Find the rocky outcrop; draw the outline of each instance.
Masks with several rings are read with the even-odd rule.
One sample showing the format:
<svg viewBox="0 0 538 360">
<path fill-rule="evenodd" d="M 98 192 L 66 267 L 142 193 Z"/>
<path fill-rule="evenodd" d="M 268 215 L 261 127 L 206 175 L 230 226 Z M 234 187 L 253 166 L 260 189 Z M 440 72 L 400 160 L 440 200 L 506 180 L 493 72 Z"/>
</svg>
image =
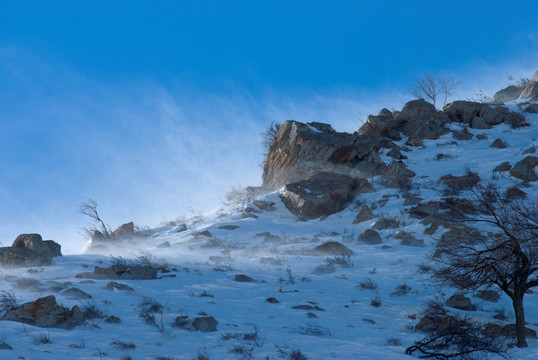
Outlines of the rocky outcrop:
<svg viewBox="0 0 538 360">
<path fill-rule="evenodd" d="M 75 275 L 77 278 L 98 279 L 111 279 L 134 280 L 149 280 L 157 278 L 157 269 L 152 267 L 120 264 L 116 264 L 106 268 L 96 266 L 93 272 L 86 272 Z"/>
<path fill-rule="evenodd" d="M 293 214 L 306 219 L 311 219 L 328 216 L 342 210 L 353 200 L 360 189 L 360 181 L 349 176 L 335 173 L 321 172 L 309 178 L 309 179 L 286 185 L 280 196 L 283 203 Z"/>
<path fill-rule="evenodd" d="M 1 320 L 8 320 L 45 328 L 56 328 L 71 329 L 84 323 L 84 315 L 77 305 L 70 310 L 58 305 L 54 296 L 50 295 L 36 300 L 32 302 L 25 303 L 20 306 L 16 306 L 10 309 L 2 316 Z"/>
<path fill-rule="evenodd" d="M 405 104 L 401 112 L 394 114 L 389 111 L 383 111 L 377 116 L 369 115 L 366 121 L 357 131 L 363 133 L 374 131 L 390 139 L 397 140 L 402 139 L 402 134 L 409 137 L 409 144 L 419 144 L 422 139 L 436 139 L 450 131 L 443 126 L 450 120 L 447 115 L 436 111 L 435 107 L 431 104 L 422 99 L 413 100 Z"/>
<path fill-rule="evenodd" d="M 534 181 L 538 179 L 537 175 L 534 168 L 538 165 L 538 157 L 532 156 L 526 156 L 523 160 L 516 162 L 510 171 L 510 175 L 524 181 Z"/>
<path fill-rule="evenodd" d="M 382 172 L 384 165 L 376 154 L 377 150 L 384 146 L 388 146 L 388 141 L 377 132 L 371 131 L 361 134 L 356 133 L 352 134 L 337 132 L 327 124 L 315 123 L 304 124 L 293 120 L 288 120 L 279 128 L 274 141 L 269 150 L 262 175 L 264 188 L 277 188 L 306 179 L 320 172 L 329 172 L 346 175 L 358 178 L 371 176 Z"/>
<path fill-rule="evenodd" d="M 471 299 L 461 294 L 454 294 L 444 303 L 448 306 L 456 309 L 470 311 L 470 310 L 474 310 L 474 306 L 472 304 Z"/>
<path fill-rule="evenodd" d="M 509 112 L 508 108 L 501 106 L 493 107 L 487 104 L 469 101 L 463 101 L 459 100 L 448 104 L 443 108 L 443 112 L 447 114 L 451 121 L 467 124 L 472 128 L 477 129 L 487 129 L 493 126 L 505 122 L 513 127 L 517 127 L 526 120 L 519 114 L 513 112 Z"/>
<path fill-rule="evenodd" d="M 61 246 L 52 240 L 43 241 L 41 235 L 37 234 L 21 234 L 16 238 L 11 247 L 4 247 L 0 248 L 0 266 L 5 267 L 44 266 L 52 264 L 53 257 L 62 256 L 61 251 Z"/>
<path fill-rule="evenodd" d="M 494 103 L 498 104 L 502 104 L 506 102 L 515 100 L 519 98 L 521 94 L 524 89 L 524 87 L 515 85 L 511 85 L 507 87 L 498 91 L 494 94 L 493 99 Z"/>
<path fill-rule="evenodd" d="M 353 224 L 357 224 L 366 221 L 374 219 L 376 217 L 371 210 L 367 205 L 364 205 L 361 209 L 360 211 L 355 218 L 353 222 Z"/>
</svg>

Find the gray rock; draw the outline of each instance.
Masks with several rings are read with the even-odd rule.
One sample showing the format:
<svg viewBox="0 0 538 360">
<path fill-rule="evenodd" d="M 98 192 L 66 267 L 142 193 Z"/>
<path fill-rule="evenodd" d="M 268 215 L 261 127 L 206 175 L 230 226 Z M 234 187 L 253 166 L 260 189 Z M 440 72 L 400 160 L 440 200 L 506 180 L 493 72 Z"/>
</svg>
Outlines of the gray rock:
<svg viewBox="0 0 538 360">
<path fill-rule="evenodd" d="M 391 229 L 399 227 L 399 223 L 396 219 L 388 217 L 383 217 L 377 221 L 373 224 L 372 229 L 377 230 Z"/>
<path fill-rule="evenodd" d="M 524 118 L 521 114 L 514 112 L 509 112 L 504 119 L 504 123 L 510 126 L 515 129 L 520 127 L 525 121 L 525 116 Z"/>
<path fill-rule="evenodd" d="M 313 219 L 321 217 L 325 217 L 343 210 L 355 197 L 359 184 L 358 180 L 345 175 L 323 172 L 315 175 L 306 180 L 286 185 L 280 196 L 283 203 L 293 214 L 308 219 Z"/>
<path fill-rule="evenodd" d="M 92 296 L 81 290 L 73 287 L 66 290 L 61 293 L 63 295 L 70 298 L 83 300 L 84 299 L 92 299 Z"/>
<path fill-rule="evenodd" d="M 239 282 L 255 282 L 255 280 L 251 277 L 247 275 L 243 274 L 238 274 L 234 276 L 234 281 Z"/>
<path fill-rule="evenodd" d="M 193 322 L 192 323 L 192 327 L 196 330 L 202 332 L 213 332 L 217 331 L 217 326 L 218 322 L 215 318 L 210 316 L 205 316 L 207 317 L 201 317 L 195 318 Z"/>
<path fill-rule="evenodd" d="M 454 294 L 447 300 L 445 304 L 450 307 L 462 310 L 466 310 L 469 311 L 474 310 L 475 307 L 472 304 L 471 299 L 463 295 L 459 294 Z"/>
<path fill-rule="evenodd" d="M 115 230 L 111 233 L 111 238 L 123 239 L 127 239 L 134 236 L 135 234 L 134 224 L 133 222 L 129 222 L 124 224 L 120 226 Z"/>
<path fill-rule="evenodd" d="M 263 210 L 268 211 L 272 211 L 276 210 L 275 205 L 275 203 L 270 201 L 256 200 L 254 200 L 253 203 L 254 205 Z"/>
<path fill-rule="evenodd" d="M 399 118 L 403 118 L 408 119 L 414 117 L 418 115 L 431 114 L 435 114 L 437 111 L 434 106 L 423 99 L 416 99 L 418 100 L 413 100 L 406 103 L 403 108 L 398 117 Z"/>
<path fill-rule="evenodd" d="M 46 328 L 56 328 L 71 329 L 84 323 L 84 316 L 78 306 L 74 306 L 71 310 L 62 307 L 58 305 L 54 296 L 50 295 L 22 305 L 14 307 L 6 312 L 1 319 L 24 323 L 35 326 Z"/>
<path fill-rule="evenodd" d="M 479 174 L 474 173 L 470 172 L 465 175 L 461 176 L 454 176 L 450 174 L 445 175 L 441 177 L 441 179 L 445 186 L 456 189 L 461 190 L 468 190 L 473 188 L 480 180 Z"/>
<path fill-rule="evenodd" d="M 376 217 L 371 210 L 367 205 L 364 205 L 361 209 L 360 211 L 355 218 L 353 222 L 353 224 L 357 224 L 366 221 L 374 219 Z"/>
<path fill-rule="evenodd" d="M 13 350 L 13 347 L 10 345 L 4 342 L 3 342 L 1 343 L 0 344 L 0 350 Z"/>
<path fill-rule="evenodd" d="M 424 240 L 422 239 L 417 239 L 412 235 L 404 231 L 398 231 L 396 234 L 395 238 L 400 239 L 402 240 L 401 245 L 407 246 L 411 246 L 420 247 L 424 246 Z"/>
<path fill-rule="evenodd" d="M 509 171 L 512 167 L 509 162 L 504 162 L 502 163 L 493 169 L 494 172 L 498 172 L 503 171 L 501 172 L 508 171 Z"/>
<path fill-rule="evenodd" d="M 490 145 L 490 147 L 497 148 L 506 148 L 507 146 L 505 142 L 502 139 L 498 138 Z"/>
<path fill-rule="evenodd" d="M 524 111 L 527 113 L 538 113 L 538 103 L 534 103 L 527 106 Z"/>
<path fill-rule="evenodd" d="M 152 267 L 138 266 L 130 266 L 122 264 L 117 264 L 106 268 L 96 266 L 93 273 L 88 272 L 82 273 L 76 275 L 77 278 L 102 279 L 112 279 L 135 280 L 149 280 L 157 278 L 157 269 Z"/>
<path fill-rule="evenodd" d="M 533 156 L 528 156 L 522 160 L 517 162 L 510 171 L 510 175 L 519 179 L 526 181 L 534 181 L 538 179 L 534 169 L 538 164 L 538 158 Z"/>
<path fill-rule="evenodd" d="M 426 314 L 419 322 L 416 326 L 415 330 L 427 333 L 431 333 L 435 331 L 440 332 L 456 324 L 456 319 L 452 316 L 448 315 L 432 314 Z"/>
<path fill-rule="evenodd" d="M 105 286 L 105 289 L 109 290 L 128 291 L 133 291 L 135 290 L 131 287 L 125 284 L 120 283 L 112 281 Z"/>
<path fill-rule="evenodd" d="M 505 195 L 507 199 L 517 200 L 521 200 L 526 198 L 527 197 L 527 193 L 521 190 L 516 186 L 514 186 L 506 190 L 506 194 Z"/>
<path fill-rule="evenodd" d="M 354 254 L 354 252 L 344 245 L 338 242 L 334 241 L 330 241 L 322 244 L 313 249 L 314 252 L 320 254 L 324 254 L 338 256 L 349 256 Z"/>
<path fill-rule="evenodd" d="M 499 91 L 498 91 L 494 94 L 493 99 L 496 104 L 500 104 L 518 99 L 520 95 L 524 88 L 520 86 L 512 85 L 509 86 Z"/>
<path fill-rule="evenodd" d="M 367 229 L 360 234 L 358 242 L 361 243 L 372 245 L 379 244 L 382 242 L 379 233 L 376 231 L 371 229 Z"/>
<path fill-rule="evenodd" d="M 536 153 L 536 148 L 533 146 L 531 146 L 531 147 L 525 150 L 522 154 L 532 154 Z"/>
</svg>

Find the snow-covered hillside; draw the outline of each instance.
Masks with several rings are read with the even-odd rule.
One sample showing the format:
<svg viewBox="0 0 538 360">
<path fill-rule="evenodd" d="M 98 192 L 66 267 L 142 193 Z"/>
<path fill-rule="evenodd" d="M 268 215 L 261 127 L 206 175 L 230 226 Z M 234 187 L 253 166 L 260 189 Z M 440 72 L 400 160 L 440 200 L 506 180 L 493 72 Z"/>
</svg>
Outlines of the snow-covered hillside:
<svg viewBox="0 0 538 360">
<path fill-rule="evenodd" d="M 12 291 L 19 304 L 52 294 L 64 306 L 96 307 L 107 316 L 96 317 L 73 329 L 42 328 L 11 321 L 1 321 L 0 343 L 9 344 L 12 350 L 0 350 L 0 359 L 144 359 L 301 359 L 301 354 L 310 359 L 409 359 L 404 349 L 425 335 L 414 330 L 428 300 L 447 300 L 457 290 L 437 287 L 419 265 L 428 262 L 434 244 L 447 229 L 441 227 L 431 235 L 424 234 L 429 225 L 408 214 L 413 202 L 398 189 L 385 187 L 379 175 L 369 180 L 376 191 L 359 195 L 345 210 L 322 219 L 300 221 L 283 205 L 276 190 L 255 199 L 273 205 L 264 210 L 250 201 L 228 205 L 214 213 L 185 220 L 186 230 L 178 220 L 151 230 L 151 236 L 132 242 L 126 241 L 103 255 L 74 255 L 54 258 L 54 266 L 12 269 L 1 268 L 0 286 L 3 291 Z M 538 147 L 538 114 L 524 113 L 521 106 L 512 103 L 510 110 L 523 114 L 530 126 L 515 129 L 503 123 L 488 129 L 467 129 L 474 136 L 469 140 L 456 140 L 451 132 L 435 140 L 423 140 L 423 146 L 409 147 L 404 162 L 415 174 L 409 193 L 425 202 L 444 198 L 440 177 L 447 174 L 462 176 L 469 170 L 505 189 L 516 185 L 536 202 L 538 195 L 538 182 L 524 183 L 505 172 L 492 170 L 504 162 L 514 163 L 525 158 L 524 151 Z M 93 271 L 95 266 L 106 267 L 122 261 L 118 256 L 137 262 L 149 260 L 161 266 L 158 280 L 116 280 L 133 290 L 106 289 L 111 280 L 79 278 L 77 274 Z M 506 323 L 513 322 L 512 304 L 503 294 L 497 302 L 487 302 L 467 293 L 476 307 L 475 311 L 449 310 L 476 317 L 478 321 Z M 394 226 L 378 230 L 383 243 L 371 245 L 358 242 L 358 236 L 382 218 L 391 219 Z M 531 328 L 538 329 L 538 292 L 525 296 L 526 316 Z M 316 247 L 328 241 L 337 241 L 354 252 L 350 257 L 313 251 Z M 529 348 L 510 350 L 515 359 L 538 359 L 538 340 L 529 339 Z M 192 329 L 190 323 L 197 317 L 212 317 L 217 320 L 216 331 L 204 332 Z M 396 235 L 399 230 L 409 233 L 425 246 L 405 246 Z M 354 224 L 354 220 L 364 204 L 371 208 L 376 218 Z M 90 295 L 91 299 L 75 299 L 64 291 L 75 287 Z M 156 304 L 149 313 L 155 316 L 155 324 L 139 316 L 149 305 Z M 489 147 L 496 138 L 503 140 L 505 148 Z M 392 160 L 383 148 L 380 158 L 388 165 Z M 493 315 L 504 312 L 507 321 L 494 320 Z M 120 323 L 106 322 L 111 314 L 121 319 Z M 452 130 L 462 130 L 462 124 L 452 123 Z M 407 138 L 395 142 L 403 148 Z"/>
</svg>

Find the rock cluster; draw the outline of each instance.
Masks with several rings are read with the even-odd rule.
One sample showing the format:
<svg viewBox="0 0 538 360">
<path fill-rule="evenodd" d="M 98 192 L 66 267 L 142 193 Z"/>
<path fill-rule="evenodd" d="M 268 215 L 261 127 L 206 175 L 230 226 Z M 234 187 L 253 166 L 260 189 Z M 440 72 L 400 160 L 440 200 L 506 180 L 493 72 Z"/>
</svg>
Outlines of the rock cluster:
<svg viewBox="0 0 538 360">
<path fill-rule="evenodd" d="M 0 248 L 0 266 L 5 267 L 11 267 L 42 266 L 51 265 L 53 257 L 62 256 L 61 251 L 61 245 L 51 240 L 43 241 L 41 235 L 37 234 L 22 234 L 18 236 L 10 247 L 4 247 Z"/>
</svg>

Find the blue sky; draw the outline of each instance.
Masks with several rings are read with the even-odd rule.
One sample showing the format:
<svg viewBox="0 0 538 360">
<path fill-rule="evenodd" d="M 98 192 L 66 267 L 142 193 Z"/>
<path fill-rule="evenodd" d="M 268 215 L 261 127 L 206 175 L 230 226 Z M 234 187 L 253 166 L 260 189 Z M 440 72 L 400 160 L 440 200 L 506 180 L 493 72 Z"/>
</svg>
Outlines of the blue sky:
<svg viewBox="0 0 538 360">
<path fill-rule="evenodd" d="M 489 95 L 508 84 L 507 76 L 531 76 L 538 67 L 538 5 L 537 1 L 358 1 L 0 1 L 0 227 L 0 241 L 6 246 L 21 232 L 39 232 L 45 237 L 60 241 L 68 251 L 77 251 L 85 241 L 78 232 L 87 222 L 77 211 L 78 204 L 87 198 L 95 198 L 107 223 L 112 227 L 133 220 L 141 225 L 155 226 L 158 222 L 216 208 L 232 185 L 259 185 L 262 159 L 259 133 L 273 120 L 322 121 L 332 123 L 338 130 L 355 131 L 363 118 L 383 107 L 398 108 L 412 98 L 407 91 L 416 77 L 428 72 L 448 75 L 463 83 L 454 98 L 471 98 L 480 88 Z"/>
</svg>

